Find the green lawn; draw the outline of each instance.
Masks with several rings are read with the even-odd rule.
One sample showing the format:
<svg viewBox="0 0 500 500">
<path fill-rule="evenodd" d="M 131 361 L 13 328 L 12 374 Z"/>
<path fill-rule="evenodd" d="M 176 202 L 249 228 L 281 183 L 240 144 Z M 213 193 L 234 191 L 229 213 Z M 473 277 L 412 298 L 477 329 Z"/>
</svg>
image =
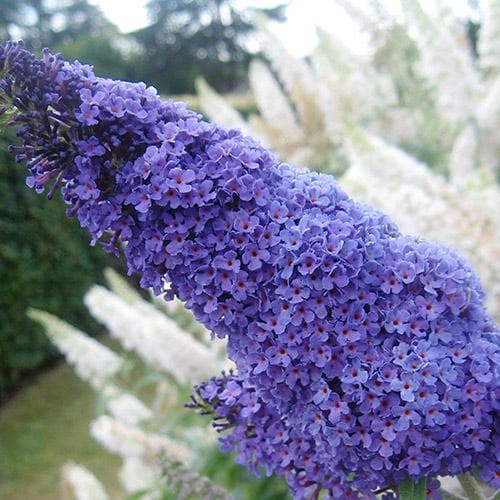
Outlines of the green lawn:
<svg viewBox="0 0 500 500">
<path fill-rule="evenodd" d="M 118 486 L 116 475 L 120 461 L 116 456 L 108 453 L 89 436 L 89 424 L 95 415 L 95 394 L 89 386 L 75 376 L 71 368 L 62 363 L 55 368 L 41 374 L 26 388 L 22 390 L 11 400 L 0 408 L 0 499 L 11 500 L 23 500 L 30 499 L 45 500 L 59 498 L 60 492 L 60 468 L 66 462 L 72 460 L 79 462 L 93 471 L 99 479 L 105 483 L 109 493 L 113 494 L 113 498 L 117 497 Z"/>
</svg>

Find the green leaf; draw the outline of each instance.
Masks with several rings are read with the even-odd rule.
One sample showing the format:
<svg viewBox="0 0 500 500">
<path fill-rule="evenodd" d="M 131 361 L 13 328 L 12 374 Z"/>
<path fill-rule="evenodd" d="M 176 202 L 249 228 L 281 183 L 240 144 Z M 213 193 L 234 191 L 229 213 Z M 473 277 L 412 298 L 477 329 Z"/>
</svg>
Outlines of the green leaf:
<svg viewBox="0 0 500 500">
<path fill-rule="evenodd" d="M 465 473 L 458 476 L 457 477 L 469 500 L 482 500 L 485 498 L 478 483 L 471 473 Z"/>
<path fill-rule="evenodd" d="M 490 498 L 489 500 L 500 500 L 500 489 L 498 489 Z"/>
<path fill-rule="evenodd" d="M 151 493 L 151 490 L 149 489 L 142 489 L 140 490 L 135 492 L 131 494 L 126 497 L 127 500 L 139 500 L 145 497 L 146 495 Z"/>
<path fill-rule="evenodd" d="M 399 489 L 399 496 L 400 500 L 426 500 L 426 478 L 421 479 L 417 484 L 410 478 L 408 478 L 400 484 Z"/>
<path fill-rule="evenodd" d="M 1 132 L 9 126 L 16 114 L 16 110 L 14 109 L 3 109 L 0 102 L 0 132 Z"/>
</svg>

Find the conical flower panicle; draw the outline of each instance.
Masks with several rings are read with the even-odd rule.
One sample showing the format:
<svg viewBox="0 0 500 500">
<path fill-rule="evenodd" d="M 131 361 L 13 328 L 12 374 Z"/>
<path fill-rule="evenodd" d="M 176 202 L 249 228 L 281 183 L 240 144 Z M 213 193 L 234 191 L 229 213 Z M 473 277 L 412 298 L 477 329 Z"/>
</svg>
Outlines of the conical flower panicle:
<svg viewBox="0 0 500 500">
<path fill-rule="evenodd" d="M 479 465 L 481 476 L 495 486 L 495 451 L 499 448 L 493 420 L 498 407 L 498 339 L 483 306 L 484 292 L 467 262 L 445 247 L 400 234 L 391 220 L 369 207 L 353 202 L 331 177 L 278 164 L 272 154 L 251 139 L 206 122 L 181 103 L 164 102 L 147 86 L 96 78 L 90 70 L 46 53 L 40 62 L 16 43 L 0 48 L 1 92 L 9 107 L 15 106 L 22 144 L 17 158 L 28 163 L 30 184 L 39 189 L 54 181 L 59 183 L 65 200 L 91 234 L 113 252 L 123 240 L 129 271 L 141 275 L 141 285 L 180 298 L 207 328 L 220 337 L 228 336 L 228 355 L 237 364 L 238 375 L 207 384 L 202 396 L 232 427 L 223 443 L 237 451 L 239 460 L 254 469 L 259 465 L 285 476 L 296 498 L 304 498 L 324 488 L 333 497 L 351 497 L 399 484 L 409 476 L 414 480 L 441 475 L 455 475 Z"/>
</svg>

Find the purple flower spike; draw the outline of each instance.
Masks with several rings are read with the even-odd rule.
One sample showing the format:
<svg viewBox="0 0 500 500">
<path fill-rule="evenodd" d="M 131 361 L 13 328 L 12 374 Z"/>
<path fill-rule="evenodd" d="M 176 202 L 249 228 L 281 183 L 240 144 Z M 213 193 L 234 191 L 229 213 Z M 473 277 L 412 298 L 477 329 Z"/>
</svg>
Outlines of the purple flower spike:
<svg viewBox="0 0 500 500">
<path fill-rule="evenodd" d="M 272 154 L 251 138 L 206 122 L 180 102 L 161 101 L 154 89 L 138 84 L 96 78 L 90 67 L 68 63 L 46 50 L 40 60 L 17 43 L 0 45 L 0 110 L 14 110 L 10 125 L 16 126 L 21 145 L 13 148 L 17 161 L 28 164 L 28 185 L 39 191 L 60 189 L 69 210 L 109 252 L 124 248 L 129 272 L 140 275 L 141 285 L 169 298 L 177 296 L 214 335 L 228 338 L 228 354 L 238 367 L 238 376 L 226 375 L 198 386 L 196 405 L 215 414 L 214 425 L 225 433 L 221 438 L 222 450 L 236 451 L 238 461 L 257 473 L 263 469 L 285 477 L 296 499 L 310 498 L 325 489 L 325 498 L 374 498 L 373 492 L 399 484 L 404 478 L 428 478 L 429 496 L 437 497 L 434 477 L 459 474 L 478 466 L 480 476 L 496 488 L 500 480 L 495 456 L 498 449 L 498 333 L 484 309 L 484 292 L 469 265 L 449 248 L 400 234 L 388 217 L 347 197 L 332 177 L 278 163 Z"/>
</svg>

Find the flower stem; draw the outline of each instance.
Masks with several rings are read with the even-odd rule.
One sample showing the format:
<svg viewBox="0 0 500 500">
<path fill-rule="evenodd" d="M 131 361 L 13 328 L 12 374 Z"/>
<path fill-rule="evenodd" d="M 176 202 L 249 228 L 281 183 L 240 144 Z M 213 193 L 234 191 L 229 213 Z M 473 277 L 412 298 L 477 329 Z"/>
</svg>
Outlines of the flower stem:
<svg viewBox="0 0 500 500">
<path fill-rule="evenodd" d="M 440 490 L 441 492 L 444 500 L 467 500 L 462 496 L 458 495 L 442 489 Z"/>
<path fill-rule="evenodd" d="M 483 494 L 479 485 L 472 475 L 465 473 L 457 476 L 457 478 L 465 492 L 469 500 L 483 500 L 486 498 Z"/>
<path fill-rule="evenodd" d="M 422 479 L 416 483 L 410 478 L 406 478 L 399 486 L 399 496 L 400 500 L 426 500 L 426 478 Z"/>
<path fill-rule="evenodd" d="M 319 495 L 321 491 L 321 485 L 319 485 L 315 490 L 312 495 L 311 498 L 311 500 L 317 500 L 319 499 Z"/>
<path fill-rule="evenodd" d="M 0 101 L 0 132 L 4 132 L 2 131 L 7 128 L 11 123 L 16 114 L 16 109 L 12 109 L 2 106 Z"/>
</svg>

